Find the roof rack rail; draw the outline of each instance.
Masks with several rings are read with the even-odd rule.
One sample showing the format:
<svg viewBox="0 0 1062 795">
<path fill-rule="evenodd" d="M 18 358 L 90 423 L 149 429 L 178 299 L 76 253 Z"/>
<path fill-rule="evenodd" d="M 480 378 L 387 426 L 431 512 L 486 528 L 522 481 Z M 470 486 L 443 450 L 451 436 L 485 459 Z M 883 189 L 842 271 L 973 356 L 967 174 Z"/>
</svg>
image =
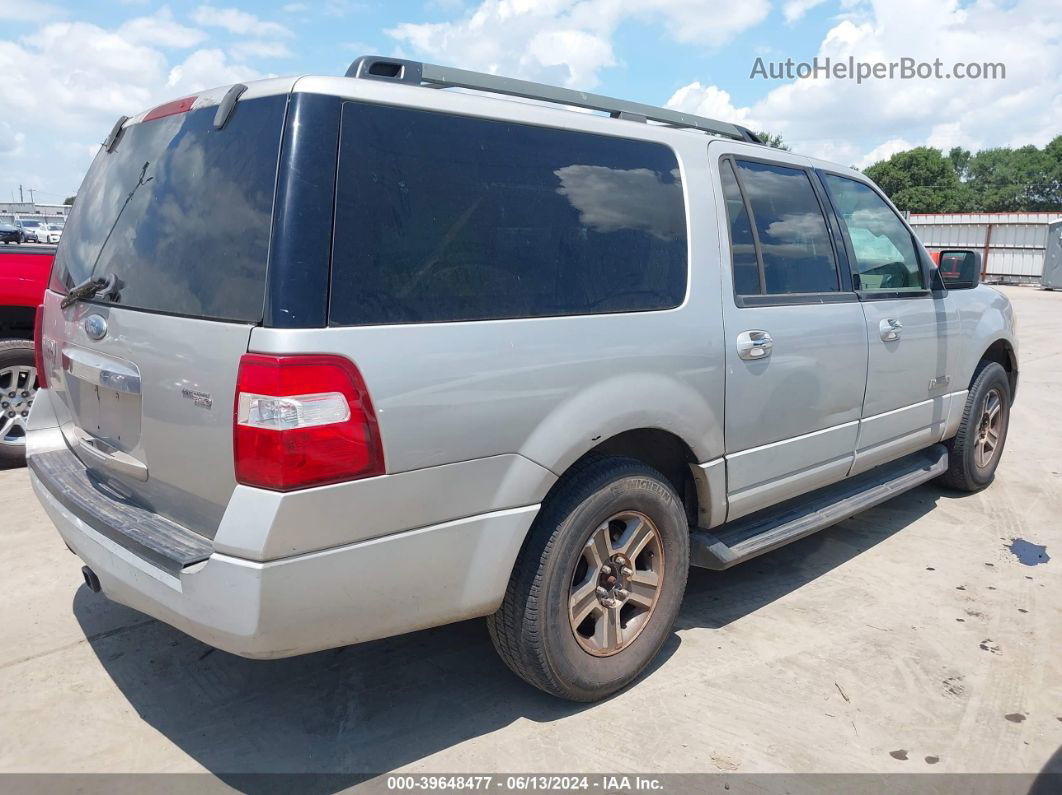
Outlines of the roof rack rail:
<svg viewBox="0 0 1062 795">
<path fill-rule="evenodd" d="M 539 83 L 472 71 L 407 60 L 377 56 L 361 56 L 351 63 L 345 76 L 357 78 L 384 80 L 439 88 L 458 87 L 578 107 L 608 113 L 611 117 L 643 122 L 650 120 L 678 127 L 696 129 L 711 134 L 759 144 L 763 143 L 755 134 L 743 126 L 649 105 Z"/>
</svg>

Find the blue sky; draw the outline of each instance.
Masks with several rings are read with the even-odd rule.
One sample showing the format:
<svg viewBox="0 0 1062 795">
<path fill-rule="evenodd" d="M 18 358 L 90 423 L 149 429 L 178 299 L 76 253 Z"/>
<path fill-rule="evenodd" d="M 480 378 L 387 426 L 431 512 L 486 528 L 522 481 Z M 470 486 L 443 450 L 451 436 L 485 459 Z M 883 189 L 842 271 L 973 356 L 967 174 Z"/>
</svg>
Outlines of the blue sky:
<svg viewBox="0 0 1062 795">
<path fill-rule="evenodd" d="M 116 118 L 200 89 L 268 75 L 317 73 L 340 74 L 358 53 L 391 54 L 566 85 L 653 104 L 664 104 L 781 133 L 797 150 L 861 167 L 901 149 L 919 145 L 982 147 L 1044 143 L 1062 130 L 1062 21 L 1057 0 L 736 0 L 441 0 L 385 2 L 350 0 L 213 3 L 142 0 L 99 2 L 0 0 L 0 197 L 7 201 L 20 184 L 37 189 L 39 201 L 57 201 L 75 191 L 97 145 Z M 749 78 L 755 59 L 809 61 L 816 56 L 884 63 L 908 57 L 923 61 L 1003 62 L 1007 78 L 991 80 L 928 79 L 856 81 L 835 79 L 771 80 Z"/>
</svg>

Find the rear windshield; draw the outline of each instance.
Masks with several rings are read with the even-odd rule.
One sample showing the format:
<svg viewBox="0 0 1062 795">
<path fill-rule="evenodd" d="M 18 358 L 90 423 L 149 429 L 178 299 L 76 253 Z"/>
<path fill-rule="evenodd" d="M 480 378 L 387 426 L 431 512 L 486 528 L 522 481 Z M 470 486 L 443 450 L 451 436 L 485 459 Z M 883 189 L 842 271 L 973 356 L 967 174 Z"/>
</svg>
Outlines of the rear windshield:
<svg viewBox="0 0 1062 795">
<path fill-rule="evenodd" d="M 687 281 L 687 248 L 684 197 L 674 151 L 661 144 L 586 133 L 367 104 L 346 103 L 343 110 L 329 321 L 339 325 L 433 322 L 642 311 L 677 307 L 684 299 Z"/>
<path fill-rule="evenodd" d="M 262 319 L 268 246 L 286 95 L 240 101 L 224 129 L 214 129 L 214 106 L 126 127 L 111 154 L 101 149 L 82 184 L 62 236 L 55 262 L 55 275 L 68 289 L 90 277 L 118 276 L 120 291 L 116 303 L 133 308 L 190 316 L 258 323 Z"/>
</svg>

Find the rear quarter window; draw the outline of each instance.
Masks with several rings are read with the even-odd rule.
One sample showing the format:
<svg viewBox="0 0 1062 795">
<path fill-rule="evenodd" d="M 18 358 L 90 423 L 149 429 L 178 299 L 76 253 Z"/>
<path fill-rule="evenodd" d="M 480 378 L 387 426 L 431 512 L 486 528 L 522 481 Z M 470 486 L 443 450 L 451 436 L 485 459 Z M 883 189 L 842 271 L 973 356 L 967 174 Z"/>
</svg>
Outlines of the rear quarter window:
<svg viewBox="0 0 1062 795">
<path fill-rule="evenodd" d="M 347 103 L 343 109 L 329 320 L 336 325 L 436 322 L 642 311 L 674 308 L 684 301 L 687 279 L 687 237 L 683 193 L 676 156 L 668 147 L 654 143 L 511 123 L 360 103 Z"/>
</svg>

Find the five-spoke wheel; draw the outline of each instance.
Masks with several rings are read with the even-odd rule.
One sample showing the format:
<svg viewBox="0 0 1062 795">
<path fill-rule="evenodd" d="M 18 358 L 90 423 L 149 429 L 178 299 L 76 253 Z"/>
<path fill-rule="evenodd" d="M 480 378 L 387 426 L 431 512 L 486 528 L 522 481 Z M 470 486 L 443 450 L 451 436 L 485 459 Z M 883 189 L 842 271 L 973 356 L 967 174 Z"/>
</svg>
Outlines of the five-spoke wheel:
<svg viewBox="0 0 1062 795">
<path fill-rule="evenodd" d="M 657 603 L 664 574 L 664 555 L 659 533 L 651 519 L 643 514 L 627 511 L 612 516 L 592 531 L 575 566 L 568 603 L 570 624 L 577 640 L 588 653 L 601 656 L 614 654 L 629 646 L 647 624 Z"/>
</svg>

